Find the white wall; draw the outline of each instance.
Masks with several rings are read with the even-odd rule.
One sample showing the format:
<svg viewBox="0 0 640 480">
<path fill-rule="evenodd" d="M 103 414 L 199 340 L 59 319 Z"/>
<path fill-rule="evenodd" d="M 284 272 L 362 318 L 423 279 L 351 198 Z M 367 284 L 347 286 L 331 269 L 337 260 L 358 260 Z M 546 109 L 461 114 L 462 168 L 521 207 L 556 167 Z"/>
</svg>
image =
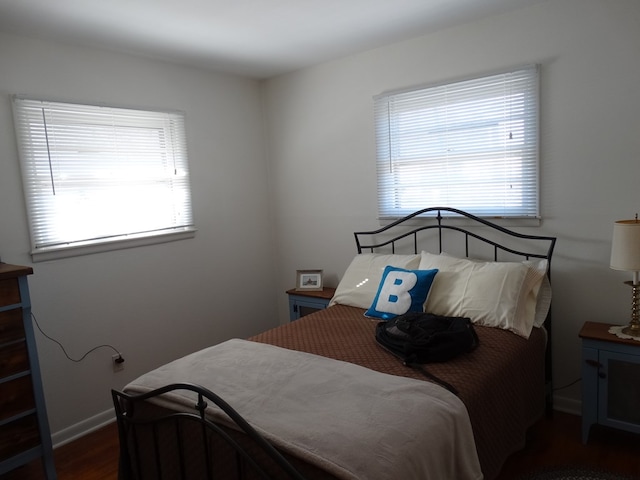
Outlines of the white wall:
<svg viewBox="0 0 640 480">
<path fill-rule="evenodd" d="M 110 349 L 99 349 L 79 364 L 67 360 L 58 346 L 36 333 L 50 423 L 57 444 L 112 416 L 110 391 L 150 369 L 195 350 L 232 337 L 245 337 L 278 324 L 276 296 L 285 294 L 274 288 L 271 223 L 269 217 L 266 160 L 259 85 L 255 81 L 185 68 L 130 56 L 0 34 L 0 257 L 7 263 L 33 265 L 35 272 L 30 281 L 33 310 L 44 332 L 63 343 L 70 355 L 77 359 L 95 345 L 111 344 L 122 351 L 126 360 L 124 373 L 112 373 Z M 63 100 L 96 102 L 136 107 L 168 108 L 185 111 L 195 219 L 198 231 L 194 239 L 113 252 L 32 264 L 29 252 L 29 240 L 9 95 L 18 93 Z"/>
<path fill-rule="evenodd" d="M 528 232 L 558 236 L 553 266 L 554 306 L 553 345 L 555 384 L 560 387 L 580 377 L 580 346 L 578 333 L 585 320 L 626 324 L 630 315 L 630 289 L 622 283 L 631 276 L 608 269 L 612 225 L 616 219 L 633 217 L 640 209 L 638 186 L 640 173 L 640 3 L 635 0 L 552 0 L 538 5 L 313 67 L 268 81 L 265 92 L 270 143 L 271 192 L 274 204 L 281 289 L 291 286 L 293 271 L 302 268 L 324 268 L 328 283 L 336 284 L 355 252 L 352 231 L 377 227 L 376 212 L 375 161 L 372 96 L 391 89 L 476 75 L 508 67 L 531 63 L 541 64 L 541 226 L 524 228 Z M 580 384 L 556 392 L 557 405 L 562 409 L 579 410 Z M 280 298 L 281 315 L 286 305 Z"/>
</svg>

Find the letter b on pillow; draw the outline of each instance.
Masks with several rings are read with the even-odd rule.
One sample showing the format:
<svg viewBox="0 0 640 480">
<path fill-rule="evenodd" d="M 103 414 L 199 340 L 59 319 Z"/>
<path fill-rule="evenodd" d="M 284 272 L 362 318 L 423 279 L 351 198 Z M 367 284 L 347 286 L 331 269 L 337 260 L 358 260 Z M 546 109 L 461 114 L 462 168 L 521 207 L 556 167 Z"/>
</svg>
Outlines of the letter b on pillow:
<svg viewBox="0 0 640 480">
<path fill-rule="evenodd" d="M 380 287 L 375 305 L 376 310 L 391 312 L 398 314 L 406 313 L 411 306 L 412 300 L 409 290 L 413 288 L 417 282 L 417 276 L 414 272 L 396 271 L 391 271 L 386 276 Z"/>
<path fill-rule="evenodd" d="M 375 297 L 372 306 L 365 312 L 365 316 L 387 320 L 410 311 L 417 312 L 422 312 L 434 278 L 438 270 L 408 270 L 396 267 L 386 266 Z"/>
</svg>

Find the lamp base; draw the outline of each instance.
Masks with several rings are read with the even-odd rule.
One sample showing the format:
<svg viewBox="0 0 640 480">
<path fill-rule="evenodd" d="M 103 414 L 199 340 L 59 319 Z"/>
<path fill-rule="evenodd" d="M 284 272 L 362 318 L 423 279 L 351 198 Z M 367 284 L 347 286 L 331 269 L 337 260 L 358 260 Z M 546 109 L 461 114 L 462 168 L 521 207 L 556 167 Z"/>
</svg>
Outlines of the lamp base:
<svg viewBox="0 0 640 480">
<path fill-rule="evenodd" d="M 632 310 L 631 321 L 626 327 L 622 329 L 622 334 L 640 338 L 640 284 L 635 277 L 634 281 L 624 282 L 632 287 Z"/>
<path fill-rule="evenodd" d="M 640 338 L 640 324 L 637 324 L 632 322 L 627 326 L 621 330 L 622 333 L 629 336 L 636 337 Z"/>
</svg>

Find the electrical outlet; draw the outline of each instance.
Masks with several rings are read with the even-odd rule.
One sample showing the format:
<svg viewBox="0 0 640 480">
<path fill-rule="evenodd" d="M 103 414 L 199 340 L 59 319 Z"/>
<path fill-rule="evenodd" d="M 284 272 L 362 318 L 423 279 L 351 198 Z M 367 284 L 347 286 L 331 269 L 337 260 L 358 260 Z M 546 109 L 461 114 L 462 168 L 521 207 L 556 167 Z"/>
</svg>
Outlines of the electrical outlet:
<svg viewBox="0 0 640 480">
<path fill-rule="evenodd" d="M 114 354 L 112 357 L 112 362 L 113 370 L 114 372 L 118 372 L 124 370 L 124 359 L 123 359 L 121 354 Z"/>
</svg>

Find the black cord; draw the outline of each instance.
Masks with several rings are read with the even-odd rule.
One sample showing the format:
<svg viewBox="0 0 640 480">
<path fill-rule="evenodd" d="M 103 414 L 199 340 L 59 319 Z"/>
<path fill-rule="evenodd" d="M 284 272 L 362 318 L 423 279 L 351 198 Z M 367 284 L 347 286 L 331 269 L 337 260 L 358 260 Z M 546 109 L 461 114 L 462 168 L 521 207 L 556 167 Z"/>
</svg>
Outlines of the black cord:
<svg viewBox="0 0 640 480">
<path fill-rule="evenodd" d="M 566 385 L 559 387 L 554 388 L 553 391 L 556 391 L 564 389 L 574 385 L 582 380 L 580 377 L 572 382 Z"/>
<path fill-rule="evenodd" d="M 66 357 L 71 361 L 78 363 L 82 361 L 91 353 L 98 349 L 103 348 L 111 348 L 115 353 L 119 355 L 119 360 L 124 361 L 120 352 L 116 348 L 111 345 L 107 344 L 100 345 L 93 348 L 88 351 L 79 359 L 75 359 L 70 357 L 63 345 L 58 341 L 45 333 L 40 326 L 35 315 L 31 311 L 31 316 L 38 329 L 43 336 L 57 344 L 61 349 Z"/>
</svg>

